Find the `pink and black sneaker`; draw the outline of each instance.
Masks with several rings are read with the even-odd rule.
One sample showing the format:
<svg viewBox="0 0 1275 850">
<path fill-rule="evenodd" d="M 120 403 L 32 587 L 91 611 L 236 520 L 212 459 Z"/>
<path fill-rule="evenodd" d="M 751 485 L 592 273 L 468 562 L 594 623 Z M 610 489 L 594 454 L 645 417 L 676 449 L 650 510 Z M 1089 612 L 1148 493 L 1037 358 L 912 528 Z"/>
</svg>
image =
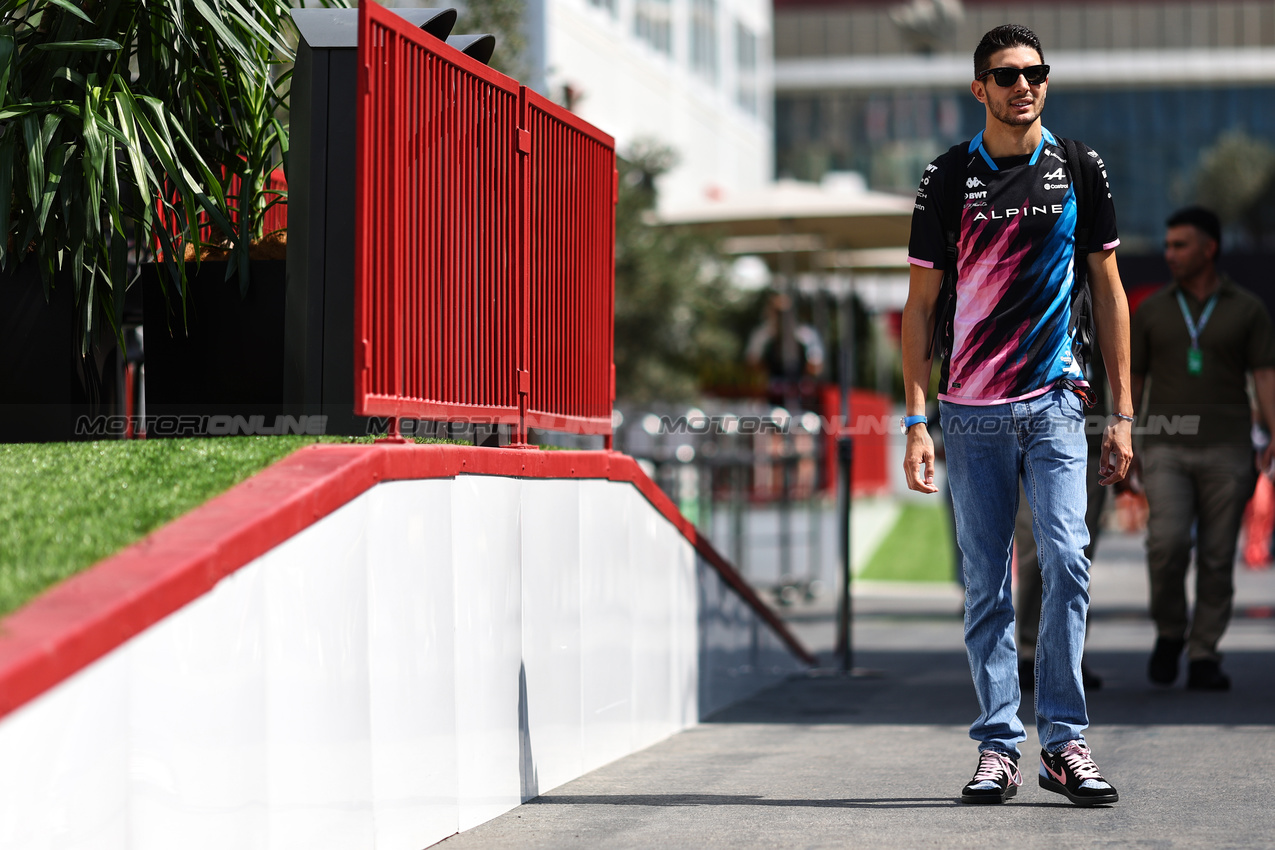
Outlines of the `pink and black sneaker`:
<svg viewBox="0 0 1275 850">
<path fill-rule="evenodd" d="M 962 803 L 1003 803 L 1015 794 L 1022 781 L 1016 759 L 1002 752 L 988 749 L 980 752 L 979 762 L 973 779 L 963 787 L 961 797 Z"/>
<path fill-rule="evenodd" d="M 1115 788 L 1103 778 L 1085 743 L 1080 741 L 1071 741 L 1059 752 L 1051 753 L 1042 749 L 1039 777 L 1039 787 L 1066 796 L 1071 802 L 1079 806 L 1095 806 L 1116 803 L 1119 797 Z"/>
</svg>

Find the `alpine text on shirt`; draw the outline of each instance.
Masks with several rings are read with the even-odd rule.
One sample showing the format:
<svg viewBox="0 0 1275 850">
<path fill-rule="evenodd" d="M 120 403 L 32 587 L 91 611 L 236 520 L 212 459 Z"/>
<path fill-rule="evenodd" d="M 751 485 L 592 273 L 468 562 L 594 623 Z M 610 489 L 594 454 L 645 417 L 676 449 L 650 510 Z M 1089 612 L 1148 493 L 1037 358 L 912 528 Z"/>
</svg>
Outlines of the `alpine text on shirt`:
<svg viewBox="0 0 1275 850">
<path fill-rule="evenodd" d="M 1073 355 L 1073 335 L 1069 330 L 1074 278 L 1074 251 L 1077 205 L 1064 147 L 1051 132 L 1043 128 L 1042 141 L 1031 155 L 994 159 L 983 149 L 981 132 L 968 144 L 960 229 L 957 244 L 957 278 L 951 353 L 942 368 L 939 398 L 954 403 L 988 405 L 1023 399 L 1045 392 L 1063 377 L 1083 384 L 1083 374 Z M 951 194 L 946 183 L 952 171 L 944 154 L 928 166 L 915 201 L 909 248 L 909 264 L 944 270 L 946 263 L 944 231 L 951 212 L 942 207 Z M 1089 251 L 1098 252 L 1117 247 L 1116 220 L 1104 163 L 1093 150 L 1078 144 L 1082 156 L 1093 157 L 1097 166 L 1089 193 L 1092 215 Z"/>
</svg>

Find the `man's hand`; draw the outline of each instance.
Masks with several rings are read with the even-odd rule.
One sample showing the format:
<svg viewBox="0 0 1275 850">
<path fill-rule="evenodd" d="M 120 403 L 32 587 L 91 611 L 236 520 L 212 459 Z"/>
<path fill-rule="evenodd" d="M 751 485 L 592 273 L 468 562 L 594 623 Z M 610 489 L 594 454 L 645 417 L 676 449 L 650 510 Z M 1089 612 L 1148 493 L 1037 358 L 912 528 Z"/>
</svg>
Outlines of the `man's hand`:
<svg viewBox="0 0 1275 850">
<path fill-rule="evenodd" d="M 1145 490 L 1142 483 L 1143 475 L 1140 455 L 1135 454 L 1128 473 L 1123 480 L 1115 484 L 1114 489 L 1116 493 L 1142 494 Z"/>
<path fill-rule="evenodd" d="M 1131 432 L 1133 424 L 1128 421 L 1111 417 L 1104 431 L 1100 460 L 1099 472 L 1101 485 L 1107 486 L 1123 480 L 1130 471 L 1133 458 Z"/>
<path fill-rule="evenodd" d="M 934 484 L 934 473 L 935 455 L 933 442 L 924 423 L 914 425 L 907 430 L 907 440 L 904 464 L 905 479 L 910 490 L 926 493 L 935 493 L 939 490 Z"/>
</svg>

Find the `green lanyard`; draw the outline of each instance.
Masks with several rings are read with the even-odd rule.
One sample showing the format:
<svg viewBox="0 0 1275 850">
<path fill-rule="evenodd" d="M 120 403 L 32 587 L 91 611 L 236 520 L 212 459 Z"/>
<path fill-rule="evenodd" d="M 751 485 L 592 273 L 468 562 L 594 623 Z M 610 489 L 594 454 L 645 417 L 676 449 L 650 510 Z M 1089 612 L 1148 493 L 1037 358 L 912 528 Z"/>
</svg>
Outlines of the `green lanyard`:
<svg viewBox="0 0 1275 850">
<path fill-rule="evenodd" d="M 1217 292 L 1213 294 L 1206 303 L 1202 312 L 1198 325 L 1192 320 L 1187 303 L 1181 291 L 1177 292 L 1177 300 L 1181 309 L 1191 341 L 1191 347 L 1187 353 L 1187 370 L 1189 375 L 1196 376 L 1200 375 L 1202 371 L 1202 353 L 1199 346 L 1199 338 L 1205 327 L 1217 302 Z"/>
</svg>

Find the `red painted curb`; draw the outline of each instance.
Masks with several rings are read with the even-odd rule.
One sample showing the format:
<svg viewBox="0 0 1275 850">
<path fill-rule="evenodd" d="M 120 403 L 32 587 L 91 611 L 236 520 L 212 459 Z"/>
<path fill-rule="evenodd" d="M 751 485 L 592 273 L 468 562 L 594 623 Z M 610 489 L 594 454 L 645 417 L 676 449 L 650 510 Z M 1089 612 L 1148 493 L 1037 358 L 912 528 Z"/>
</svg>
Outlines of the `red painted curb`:
<svg viewBox="0 0 1275 850">
<path fill-rule="evenodd" d="M 316 445 L 304 448 L 84 572 L 57 585 L 0 622 L 0 717 L 7 715 L 210 590 L 222 579 L 382 481 L 456 477 L 460 474 L 496 475 L 524 478 L 592 478 L 632 483 L 688 540 L 722 577 L 784 640 L 797 656 L 812 666 L 816 661 L 721 555 L 697 531 L 630 456 L 604 451 L 552 452 L 458 446 L 374 445 Z"/>
</svg>

